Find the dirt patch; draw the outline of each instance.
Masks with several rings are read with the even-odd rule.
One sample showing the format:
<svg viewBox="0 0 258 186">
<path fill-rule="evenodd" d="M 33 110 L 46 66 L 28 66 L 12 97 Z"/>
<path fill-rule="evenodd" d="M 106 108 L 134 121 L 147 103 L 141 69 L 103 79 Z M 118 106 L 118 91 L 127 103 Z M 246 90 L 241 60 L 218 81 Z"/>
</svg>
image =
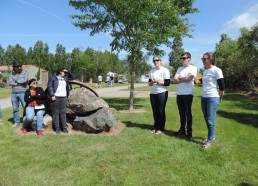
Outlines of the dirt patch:
<svg viewBox="0 0 258 186">
<path fill-rule="evenodd" d="M 134 109 L 132 110 L 120 110 L 117 112 L 122 113 L 145 113 L 146 111 L 142 109 Z"/>
<path fill-rule="evenodd" d="M 68 128 L 69 133 L 67 134 L 62 133 L 59 135 L 86 135 L 103 136 L 116 136 L 120 134 L 124 128 L 125 126 L 125 124 L 119 121 L 115 126 L 110 129 L 110 131 L 106 132 L 102 132 L 95 134 L 88 133 L 76 130 L 74 130 L 70 128 Z M 21 127 L 17 127 L 15 130 L 15 132 L 19 135 L 23 135 L 23 136 L 30 135 L 36 135 L 36 131 L 30 131 L 28 132 L 24 135 L 21 132 Z M 44 130 L 43 135 L 57 135 L 53 130 L 48 128 Z"/>
<path fill-rule="evenodd" d="M 240 93 L 238 94 L 248 97 L 250 99 L 258 101 L 258 93 L 250 92 L 245 92 L 241 91 L 237 93 Z"/>
</svg>

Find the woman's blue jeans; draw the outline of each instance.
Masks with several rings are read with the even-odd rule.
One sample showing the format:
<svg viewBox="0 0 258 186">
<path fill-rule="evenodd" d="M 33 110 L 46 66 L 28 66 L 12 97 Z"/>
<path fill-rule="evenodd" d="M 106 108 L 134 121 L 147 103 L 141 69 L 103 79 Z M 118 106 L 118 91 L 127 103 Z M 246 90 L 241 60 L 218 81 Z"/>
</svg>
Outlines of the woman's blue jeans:
<svg viewBox="0 0 258 186">
<path fill-rule="evenodd" d="M 154 120 L 154 129 L 157 130 L 163 131 L 165 127 L 166 118 L 165 109 L 166 104 L 168 96 L 168 91 L 165 92 L 157 94 L 150 94 L 150 100 L 152 108 Z"/>
<path fill-rule="evenodd" d="M 43 121 L 43 117 L 45 113 L 45 110 L 43 109 L 39 110 L 35 110 L 34 107 L 30 106 L 26 107 L 26 114 L 23 124 L 23 128 L 25 128 L 26 129 L 29 124 L 33 121 L 34 116 L 36 116 L 36 120 L 37 130 L 38 131 L 42 130 Z"/>
<path fill-rule="evenodd" d="M 11 100 L 13 109 L 13 113 L 14 123 L 16 124 L 20 124 L 19 106 L 19 102 L 21 102 L 22 107 L 24 108 L 26 103 L 25 104 L 24 97 L 24 93 L 12 93 L 11 96 Z"/>
<path fill-rule="evenodd" d="M 220 102 L 220 98 L 218 97 L 213 97 L 207 98 L 201 97 L 201 104 L 202 110 L 204 117 L 208 130 L 208 139 L 207 137 L 208 142 L 212 142 L 213 141 L 215 136 L 216 122 L 216 114 L 218 107 L 218 106 Z"/>
</svg>

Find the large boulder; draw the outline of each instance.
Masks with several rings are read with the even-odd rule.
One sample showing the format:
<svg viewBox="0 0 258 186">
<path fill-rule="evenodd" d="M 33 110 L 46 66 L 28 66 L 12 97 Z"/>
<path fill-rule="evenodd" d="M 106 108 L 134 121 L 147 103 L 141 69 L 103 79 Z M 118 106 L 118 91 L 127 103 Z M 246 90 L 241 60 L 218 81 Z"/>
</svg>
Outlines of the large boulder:
<svg viewBox="0 0 258 186">
<path fill-rule="evenodd" d="M 72 124 L 75 129 L 87 132 L 88 133 L 98 133 L 104 131 L 109 131 L 111 127 L 113 127 L 118 121 L 118 111 L 112 108 L 103 108 L 96 111 L 96 112 L 88 116 L 83 117 L 77 116 L 76 117 Z"/>
<path fill-rule="evenodd" d="M 92 113 L 96 111 L 101 108 L 109 108 L 109 106 L 104 100 L 99 97 L 98 97 L 91 91 L 85 88 L 79 88 L 71 90 L 69 95 L 67 107 L 67 116 L 70 117 L 74 118 L 77 116 L 87 116 Z"/>
</svg>

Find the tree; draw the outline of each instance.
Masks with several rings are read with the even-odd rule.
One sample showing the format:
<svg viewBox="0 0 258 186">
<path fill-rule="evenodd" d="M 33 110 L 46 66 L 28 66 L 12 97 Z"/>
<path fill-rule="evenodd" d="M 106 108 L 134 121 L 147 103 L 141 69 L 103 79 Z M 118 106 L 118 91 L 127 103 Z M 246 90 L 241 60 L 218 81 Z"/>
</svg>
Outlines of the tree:
<svg viewBox="0 0 258 186">
<path fill-rule="evenodd" d="M 188 31 L 188 20 L 182 17 L 189 13 L 193 13 L 197 11 L 197 9 L 192 7 L 193 0 L 177 1 L 165 0 L 161 1 L 153 0 L 132 0 L 128 1 L 124 0 L 114 0 L 110 1 L 102 0 L 70 0 L 69 4 L 77 10 L 79 10 L 83 13 L 80 15 L 72 15 L 71 18 L 76 20 L 75 25 L 83 30 L 87 29 L 91 29 L 91 35 L 101 32 L 109 32 L 113 39 L 110 45 L 111 45 L 112 51 L 119 51 L 124 50 L 128 52 L 130 56 L 130 64 L 131 84 L 130 89 L 129 110 L 133 109 L 134 88 L 136 65 L 142 49 L 156 48 L 163 44 L 171 47 L 171 38 L 178 35 L 182 36 L 186 36 Z"/>
<path fill-rule="evenodd" d="M 178 68 L 178 67 L 182 66 L 182 63 L 180 58 L 182 53 L 184 52 L 184 49 L 182 48 L 183 44 L 182 39 L 181 37 L 175 37 L 173 41 L 172 48 L 172 50 L 170 54 L 169 55 L 169 63 L 171 67 L 172 65 L 172 72 L 171 72 L 174 76 L 176 72 L 176 71 Z"/>
<path fill-rule="evenodd" d="M 32 60 L 33 60 L 35 65 L 38 67 L 38 71 L 36 75 L 36 77 L 39 81 L 40 77 L 40 68 L 45 68 L 45 64 L 47 64 L 48 60 L 49 48 L 47 44 L 45 44 L 41 41 L 37 41 L 35 45 L 34 46 L 32 53 L 33 53 L 32 56 Z"/>
</svg>

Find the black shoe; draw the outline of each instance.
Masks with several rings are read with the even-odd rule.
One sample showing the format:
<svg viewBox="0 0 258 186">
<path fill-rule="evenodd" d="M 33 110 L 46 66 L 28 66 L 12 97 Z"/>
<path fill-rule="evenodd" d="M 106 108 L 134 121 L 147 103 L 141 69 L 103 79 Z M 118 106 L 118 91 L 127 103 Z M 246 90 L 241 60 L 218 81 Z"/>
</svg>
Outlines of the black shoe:
<svg viewBox="0 0 258 186">
<path fill-rule="evenodd" d="M 193 137 L 192 138 L 192 133 L 188 133 L 187 136 L 187 138 L 191 140 Z"/>
<path fill-rule="evenodd" d="M 56 134 L 60 134 L 60 129 L 56 129 L 55 133 L 56 131 Z"/>
<path fill-rule="evenodd" d="M 68 134 L 68 130 L 66 128 L 63 130 L 63 134 L 64 133 Z"/>
<path fill-rule="evenodd" d="M 180 135 L 186 135 L 185 131 L 180 130 L 175 134 Z"/>
</svg>

